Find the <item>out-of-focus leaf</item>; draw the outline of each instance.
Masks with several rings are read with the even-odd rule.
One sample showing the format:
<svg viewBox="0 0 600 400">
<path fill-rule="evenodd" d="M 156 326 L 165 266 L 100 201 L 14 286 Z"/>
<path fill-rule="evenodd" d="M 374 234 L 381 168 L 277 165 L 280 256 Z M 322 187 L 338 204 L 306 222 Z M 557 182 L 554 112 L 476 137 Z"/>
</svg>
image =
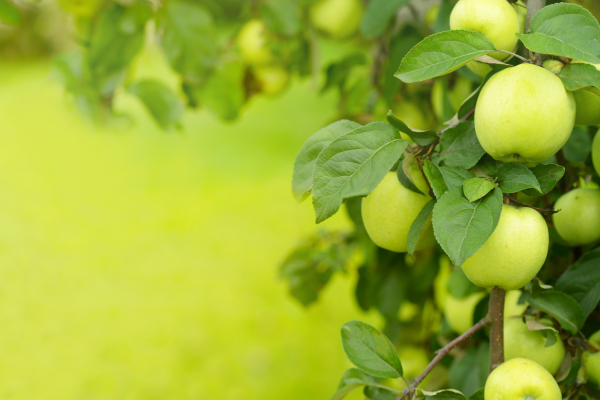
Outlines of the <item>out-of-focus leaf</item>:
<svg viewBox="0 0 600 400">
<path fill-rule="evenodd" d="M 454 3 L 449 0 L 442 0 L 438 13 L 436 20 L 433 27 L 434 33 L 438 33 L 444 31 L 450 30 L 450 16 L 452 11 L 454 7 Z"/>
<path fill-rule="evenodd" d="M 581 306 L 586 319 L 596 307 L 600 299 L 600 247 L 584 255 L 573 265 L 560 276 L 556 284 L 556 289 L 569 295 L 575 299 Z"/>
<path fill-rule="evenodd" d="M 0 0 L 0 22 L 9 25 L 18 25 L 22 22 L 23 18 L 21 13 L 19 9 L 9 0 Z"/>
<path fill-rule="evenodd" d="M 449 370 L 450 382 L 450 386 L 455 388 L 469 397 L 473 395 L 483 387 L 487 379 L 489 362 L 489 344 L 485 342 L 476 347 L 472 346 L 468 347 L 465 356 L 459 359 L 455 359 L 451 365 Z"/>
<path fill-rule="evenodd" d="M 333 63 L 328 66 L 326 70 L 326 80 L 324 85 L 321 90 L 321 92 L 325 92 L 330 89 L 336 87 L 343 91 L 347 81 L 354 67 L 366 64 L 367 60 L 366 56 L 362 53 L 352 53 L 341 60 Z"/>
<path fill-rule="evenodd" d="M 128 88 L 128 92 L 134 95 L 140 99 L 159 126 L 164 130 L 169 130 L 179 125 L 184 109 L 183 103 L 171 89 L 159 81 L 151 79 L 137 81 Z"/>
<path fill-rule="evenodd" d="M 418 246 L 421 239 L 422 240 L 423 235 L 431 225 L 432 214 L 435 203 L 434 198 L 426 204 L 420 212 L 417 217 L 412 224 L 408 234 L 407 241 L 407 251 L 412 257 L 415 250 Z"/>
<path fill-rule="evenodd" d="M 588 132 L 581 128 L 576 126 L 573 130 L 567 142 L 563 148 L 563 154 L 567 160 L 573 163 L 580 163 L 586 160 L 591 151 L 592 145 L 592 140 Z M 600 96 L 598 100 L 600 103 Z"/>
<path fill-rule="evenodd" d="M 462 269 L 463 268 L 458 268 L 453 271 L 448 280 L 447 285 L 447 289 L 450 294 L 455 298 L 464 298 L 470 295 L 482 291 L 479 287 L 473 284 L 466 276 Z"/>
<path fill-rule="evenodd" d="M 265 22 L 271 31 L 288 36 L 292 36 L 297 34 L 301 25 L 301 14 L 297 2 L 292 0 L 270 0 L 260 4 L 260 8 L 261 14 Z"/>
<path fill-rule="evenodd" d="M 399 119 L 389 110 L 387 117 L 388 122 L 397 129 L 402 132 L 409 136 L 414 142 L 422 146 L 426 146 L 431 144 L 437 140 L 438 138 L 436 131 L 432 130 L 423 131 L 410 128 L 404 122 Z"/>
<path fill-rule="evenodd" d="M 399 8 L 411 2 L 413 0 L 373 0 L 368 3 L 361 22 L 360 30 L 363 36 L 368 39 L 374 38 L 382 34 L 390 21 L 396 14 Z"/>
</svg>

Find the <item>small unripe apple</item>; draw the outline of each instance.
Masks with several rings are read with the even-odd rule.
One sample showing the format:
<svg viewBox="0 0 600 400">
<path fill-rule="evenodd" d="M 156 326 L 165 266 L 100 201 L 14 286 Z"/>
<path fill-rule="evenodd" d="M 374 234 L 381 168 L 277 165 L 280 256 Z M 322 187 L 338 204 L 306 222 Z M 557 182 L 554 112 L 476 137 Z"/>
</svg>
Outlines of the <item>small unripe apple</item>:
<svg viewBox="0 0 600 400">
<path fill-rule="evenodd" d="M 260 85 L 262 93 L 269 95 L 276 95 L 283 91 L 287 85 L 289 78 L 288 72 L 283 68 L 279 66 L 261 66 L 253 69 L 253 72 Z"/>
<path fill-rule="evenodd" d="M 503 205 L 499 222 L 493 233 L 479 250 L 464 262 L 462 268 L 466 276 L 476 285 L 481 287 L 490 288 L 497 286 L 506 290 L 512 290 L 521 288 L 537 274 L 546 260 L 549 244 L 549 235 L 547 225 L 540 213 L 530 208 L 517 208 L 507 205 Z"/>
<path fill-rule="evenodd" d="M 446 300 L 449 294 L 448 293 L 447 284 L 449 279 L 452 272 L 452 265 L 450 259 L 446 255 L 440 256 L 439 265 L 439 270 L 437 275 L 434 281 L 434 297 L 436 305 L 440 311 L 444 311 L 446 306 Z"/>
<path fill-rule="evenodd" d="M 522 294 L 522 291 L 518 290 L 507 291 L 505 296 L 504 317 L 506 318 L 513 317 L 517 317 L 521 316 L 528 306 L 527 302 L 522 303 L 524 304 L 519 304 L 519 300 Z"/>
<path fill-rule="evenodd" d="M 592 147 L 592 158 L 594 167 L 597 173 L 600 175 L 600 130 L 595 134 Z"/>
<path fill-rule="evenodd" d="M 273 62 L 274 57 L 271 51 L 266 44 L 266 37 L 267 29 L 266 25 L 263 21 L 256 19 L 252 19 L 245 24 L 240 31 L 237 38 L 238 46 L 243 59 L 247 63 L 251 65 L 264 65 Z"/>
<path fill-rule="evenodd" d="M 458 299 L 449 294 L 446 297 L 444 315 L 448 324 L 455 333 L 462 334 L 472 327 L 474 323 L 473 316 L 476 307 L 479 302 L 486 294 L 483 292 L 477 292 L 462 298 Z"/>
<path fill-rule="evenodd" d="M 477 102 L 475 112 L 475 130 L 480 143 L 487 153 L 497 160 L 506 162 L 517 161 L 528 164 L 539 163 L 546 160 L 556 153 L 566 143 L 574 127 L 576 108 L 572 93 L 567 91 L 559 78 L 548 70 L 531 64 L 522 64 L 515 67 L 508 68 L 492 76 L 482 89 Z"/>
<path fill-rule="evenodd" d="M 416 186 L 423 194 L 416 193 L 404 187 L 399 181 L 396 171 L 390 171 L 374 191 L 362 200 L 362 217 L 367 232 L 375 244 L 385 249 L 396 252 L 407 252 L 407 236 L 412 224 L 426 203 L 430 201 L 429 188 L 417 165 L 410 165 L 410 173 Z M 419 248 L 423 248 L 433 242 L 433 229 L 429 225 Z"/>
<path fill-rule="evenodd" d="M 335 39 L 342 39 L 351 36 L 357 32 L 361 22 L 364 9 L 364 3 L 360 0 L 321 0 L 310 7 L 310 18 L 315 27 Z"/>
<path fill-rule="evenodd" d="M 535 362 L 524 358 L 515 358 L 505 362 L 494 370 L 488 377 L 485 385 L 484 394 L 484 400 L 562 400 L 562 395 L 559 386 L 551 374 L 544 368 Z"/>
<path fill-rule="evenodd" d="M 521 317 L 515 317 L 511 318 L 506 318 L 504 322 L 504 350 L 505 360 L 517 358 L 525 358 L 536 362 L 546 369 L 553 375 L 559 370 L 566 353 L 564 345 L 560 338 L 551 346 L 545 347 L 547 339 L 538 331 L 530 331 L 525 323 L 523 322 Z M 542 323 L 551 324 L 550 321 L 541 320 Z"/>
<path fill-rule="evenodd" d="M 577 246 L 590 244 L 600 240 L 600 190 L 583 188 L 578 188 L 568 192 L 561 196 L 555 204 L 554 209 L 560 211 L 552 216 L 555 228 L 561 237 L 570 244 Z"/>
<path fill-rule="evenodd" d="M 589 345 L 586 354 L 586 369 L 589 380 L 596 384 L 596 385 L 600 385 L 600 331 L 596 331 L 588 340 Z"/>
</svg>

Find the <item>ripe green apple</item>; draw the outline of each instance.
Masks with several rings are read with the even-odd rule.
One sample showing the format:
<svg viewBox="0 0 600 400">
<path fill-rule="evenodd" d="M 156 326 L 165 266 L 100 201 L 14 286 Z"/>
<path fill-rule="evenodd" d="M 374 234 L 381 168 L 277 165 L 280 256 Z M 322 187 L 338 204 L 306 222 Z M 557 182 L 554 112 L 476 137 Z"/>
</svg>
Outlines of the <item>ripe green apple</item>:
<svg viewBox="0 0 600 400">
<path fill-rule="evenodd" d="M 472 92 L 472 86 L 471 81 L 459 75 L 452 86 L 448 91 L 448 95 L 453 112 L 455 113 L 463 102 Z M 443 119 L 444 90 L 443 79 L 436 79 L 433 85 L 431 93 L 431 101 L 434 113 L 439 120 Z"/>
<path fill-rule="evenodd" d="M 590 244 L 600 240 L 600 190 L 596 189 L 578 188 L 568 192 L 561 196 L 555 204 L 554 210 L 562 210 L 552 216 L 555 227 L 560 236 L 568 243 L 576 246 Z"/>
<path fill-rule="evenodd" d="M 468 30 L 478 32 L 487 37 L 495 46 L 497 50 L 512 51 L 515 49 L 518 40 L 516 34 L 522 32 L 521 20 L 522 19 L 508 1 L 504 0 L 459 0 L 452 12 L 450 18 L 450 27 L 454 30 Z M 479 63 L 475 61 L 467 64 L 468 67 L 481 76 L 485 76 L 491 69 L 485 64 Z M 491 56 L 499 60 L 504 60 L 509 56 L 505 53 L 492 53 Z"/>
<path fill-rule="evenodd" d="M 98 12 L 105 2 L 105 0 L 58 0 L 59 5 L 65 10 L 77 16 L 90 17 L 94 15 Z"/>
<path fill-rule="evenodd" d="M 396 117 L 397 117 L 410 127 L 414 129 L 423 130 L 434 129 L 434 120 L 431 116 L 430 112 L 426 112 L 425 108 L 413 101 L 402 101 L 394 107 L 393 112 Z M 409 140 L 412 144 L 412 140 L 408 135 L 403 132 L 400 132 L 401 136 L 404 140 Z"/>
<path fill-rule="evenodd" d="M 247 63 L 251 65 L 265 65 L 273 62 L 274 57 L 270 49 L 267 47 L 265 38 L 267 30 L 266 24 L 262 20 L 252 19 L 247 22 L 241 29 L 238 35 L 237 40 L 238 46 L 243 59 Z"/>
<path fill-rule="evenodd" d="M 600 124 L 600 96 L 589 91 L 580 89 L 573 93 L 576 103 L 577 110 L 575 123 L 579 125 L 595 126 Z M 572 63 L 583 63 L 590 64 L 585 62 L 574 59 Z M 600 64 L 593 64 L 596 68 L 596 69 L 600 71 Z"/>
<path fill-rule="evenodd" d="M 412 224 L 426 203 L 430 201 L 429 188 L 417 165 L 410 165 L 410 173 L 417 187 L 424 195 L 408 190 L 399 182 L 396 171 L 390 171 L 374 191 L 362 200 L 362 217 L 367 232 L 375 244 L 390 251 L 407 252 L 407 236 Z M 429 226 L 419 248 L 423 248 L 433 242 L 433 228 Z"/>
<path fill-rule="evenodd" d="M 478 292 L 459 299 L 453 297 L 450 293 L 446 296 L 446 300 L 444 314 L 445 318 L 452 330 L 459 334 L 463 334 L 474 325 L 473 317 L 474 311 L 479 301 L 487 294 L 484 292 Z"/>
<path fill-rule="evenodd" d="M 434 297 L 437 308 L 441 311 L 445 311 L 446 301 L 448 295 L 447 284 L 449 279 L 452 272 L 452 265 L 450 259 L 446 255 L 440 256 L 439 265 L 439 270 L 437 275 L 434 281 Z"/>
<path fill-rule="evenodd" d="M 592 158 L 594 167 L 597 173 L 600 174 L 600 130 L 595 134 L 592 147 Z"/>
<path fill-rule="evenodd" d="M 269 95 L 274 95 L 278 94 L 284 90 L 289 80 L 289 74 L 285 69 L 279 66 L 270 65 L 272 66 L 262 66 L 253 68 L 253 73 L 260 85 L 262 93 Z"/>
<path fill-rule="evenodd" d="M 527 164 L 538 163 L 546 160 L 557 152 L 567 141 L 574 127 L 576 108 L 572 93 L 567 91 L 559 78 L 548 70 L 531 64 L 522 64 L 515 67 L 508 68 L 492 76 L 482 89 L 477 102 L 475 112 L 475 127 L 477 136 L 482 147 L 496 160 L 507 162 L 515 160 Z"/>
<path fill-rule="evenodd" d="M 312 23 L 318 29 L 333 38 L 340 39 L 346 38 L 356 33 L 360 25 L 365 6 L 361 0 L 321 0 L 311 6 L 309 13 Z"/>
<path fill-rule="evenodd" d="M 476 285 L 481 287 L 490 288 L 497 286 L 506 290 L 512 290 L 521 288 L 537 274 L 546 260 L 549 244 L 549 235 L 546 223 L 540 213 L 530 208 L 517 208 L 507 205 L 503 205 L 500 220 L 495 230 L 482 247 L 463 263 L 462 268 L 468 278 Z"/>
<path fill-rule="evenodd" d="M 527 301 L 520 305 L 518 302 L 522 294 L 521 290 L 513 290 L 507 292 L 505 296 L 504 317 L 507 318 L 513 317 L 517 317 L 521 316 L 528 306 Z"/>
<path fill-rule="evenodd" d="M 521 317 L 513 317 L 504 319 L 504 350 L 505 360 L 520 358 L 525 358 L 534 361 L 546 369 L 553 375 L 559 370 L 566 353 L 564 345 L 560 338 L 551 346 L 545 348 L 546 338 L 538 331 L 530 331 L 527 326 L 523 321 Z M 551 324 L 548 320 L 541 320 L 540 323 Z"/>
<path fill-rule="evenodd" d="M 589 380 L 596 384 L 596 385 L 600 385 L 600 352 L 597 350 L 600 350 L 600 331 L 596 331 L 588 340 L 589 346 L 586 355 L 586 369 Z M 595 352 L 590 352 L 591 349 Z"/>
<path fill-rule="evenodd" d="M 489 375 L 485 385 L 484 394 L 484 400 L 562 400 L 562 395 L 559 386 L 551 374 L 544 368 L 535 362 L 524 358 L 516 358 L 507 361 L 498 367 Z"/>
</svg>

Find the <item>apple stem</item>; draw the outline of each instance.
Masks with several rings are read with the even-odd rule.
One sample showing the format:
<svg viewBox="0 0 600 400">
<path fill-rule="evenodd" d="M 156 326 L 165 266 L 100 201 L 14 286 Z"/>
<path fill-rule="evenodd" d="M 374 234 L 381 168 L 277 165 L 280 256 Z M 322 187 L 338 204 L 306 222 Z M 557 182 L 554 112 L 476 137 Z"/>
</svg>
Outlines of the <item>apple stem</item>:
<svg viewBox="0 0 600 400">
<path fill-rule="evenodd" d="M 489 312 L 485 317 L 475 324 L 475 325 L 442 348 L 436 351 L 436 355 L 423 372 L 413 380 L 403 392 L 401 397 L 405 397 L 413 392 L 416 388 L 426 377 L 442 359 L 445 356 L 455 347 L 463 342 L 480 330 L 491 323 L 492 323 L 492 318 Z"/>
<path fill-rule="evenodd" d="M 546 0 L 527 0 L 527 13 L 526 20 L 525 33 L 527 34 L 531 33 L 531 21 L 537 12 L 541 10 L 546 4 Z M 543 62 L 541 54 L 537 53 L 532 53 L 532 56 L 535 61 L 536 65 L 541 66 Z"/>
<path fill-rule="evenodd" d="M 545 216 L 554 214 L 559 212 L 562 210 L 556 210 L 549 208 L 547 209 L 530 206 L 519 202 L 516 200 L 507 196 L 507 199 L 508 197 L 510 203 L 517 205 L 521 207 L 525 207 L 533 209 L 539 212 L 543 215 Z"/>
<path fill-rule="evenodd" d="M 490 356 L 489 373 L 490 373 L 504 362 L 504 347 L 503 332 L 504 316 L 505 290 L 498 287 L 494 287 L 490 295 L 489 308 L 488 314 L 491 318 L 490 347 Z"/>
</svg>

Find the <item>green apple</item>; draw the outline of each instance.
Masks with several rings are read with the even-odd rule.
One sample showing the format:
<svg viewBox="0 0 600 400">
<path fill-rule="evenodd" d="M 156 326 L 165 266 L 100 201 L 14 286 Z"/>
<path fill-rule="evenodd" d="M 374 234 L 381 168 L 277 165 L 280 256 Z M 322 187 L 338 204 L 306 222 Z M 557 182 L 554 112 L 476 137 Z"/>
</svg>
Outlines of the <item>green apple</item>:
<svg viewBox="0 0 600 400">
<path fill-rule="evenodd" d="M 589 345 L 586 354 L 586 369 L 589 380 L 596 384 L 596 385 L 600 385 L 600 331 L 596 331 L 588 340 Z"/>
<path fill-rule="evenodd" d="M 507 162 L 516 160 L 527 164 L 538 163 L 546 160 L 556 153 L 567 141 L 574 127 L 576 108 L 572 93 L 566 90 L 562 82 L 556 75 L 545 69 L 531 64 L 522 64 L 515 67 L 508 68 L 492 76 L 482 89 L 477 102 L 475 112 L 475 128 L 480 144 L 494 159 Z"/>
<path fill-rule="evenodd" d="M 516 317 L 521 316 L 528 306 L 527 302 L 522 303 L 524 304 L 519 304 L 519 300 L 522 294 L 520 290 L 507 291 L 505 297 L 504 316 L 505 318 Z"/>
<path fill-rule="evenodd" d="M 576 103 L 577 110 L 575 123 L 579 125 L 595 126 L 600 124 L 600 96 L 584 89 L 579 89 L 573 93 Z M 573 60 L 572 63 L 583 63 L 590 64 L 585 62 L 577 60 Z M 600 72 L 600 64 L 593 64 Z"/>
<path fill-rule="evenodd" d="M 594 167 L 597 173 L 600 175 L 600 130 L 595 134 L 592 147 L 592 158 Z"/>
<path fill-rule="evenodd" d="M 338 39 L 346 38 L 353 35 L 357 32 L 361 22 L 364 9 L 364 3 L 360 0 L 321 0 L 311 6 L 309 13 L 311 21 L 316 28 L 333 38 Z"/>
<path fill-rule="evenodd" d="M 237 38 L 237 43 L 241 54 L 244 61 L 251 65 L 265 65 L 273 62 L 274 58 L 273 54 L 266 44 L 266 37 L 267 29 L 266 25 L 262 20 L 252 19 L 247 22 L 241 29 Z"/>
<path fill-rule="evenodd" d="M 484 292 L 477 292 L 462 298 L 458 299 L 449 294 L 446 297 L 444 315 L 449 326 L 458 334 L 463 334 L 474 325 L 473 316 L 476 306 L 479 302 L 487 294 Z"/>
<path fill-rule="evenodd" d="M 427 26 L 433 26 L 438 18 L 440 7 L 439 5 L 434 5 L 429 8 L 425 15 L 424 21 Z"/>
<path fill-rule="evenodd" d="M 481 287 L 490 288 L 497 286 L 506 290 L 513 290 L 521 288 L 537 274 L 546 260 L 549 244 L 549 235 L 546 222 L 539 212 L 530 208 L 517 208 L 507 205 L 503 205 L 500 220 L 495 230 L 482 247 L 463 263 L 462 268 L 466 276 L 476 285 Z"/>
<path fill-rule="evenodd" d="M 65 10 L 77 16 L 88 17 L 94 16 L 100 9 L 104 4 L 106 0 L 58 0 L 59 5 Z"/>
<path fill-rule="evenodd" d="M 484 400 L 562 400 L 562 395 L 559 386 L 551 374 L 544 368 L 535 362 L 524 358 L 515 358 L 505 362 L 494 370 L 488 377 L 485 385 L 484 394 Z"/>
<path fill-rule="evenodd" d="M 525 358 L 534 361 L 546 369 L 553 375 L 559 370 L 566 353 L 564 345 L 561 339 L 549 347 L 545 347 L 546 339 L 539 331 L 530 331 L 527 326 L 523 321 L 521 317 L 504 318 L 504 350 L 505 360 L 520 358 Z M 551 324 L 550 321 L 541 320 L 540 323 Z"/>
<path fill-rule="evenodd" d="M 453 114 L 457 111 L 466 98 L 467 99 L 472 92 L 472 82 L 464 77 L 458 76 L 452 86 L 448 91 L 448 95 Z M 443 120 L 444 88 L 444 84 L 443 79 L 436 79 L 433 85 L 431 93 L 431 101 L 434 113 L 439 120 Z"/>
<path fill-rule="evenodd" d="M 255 76 L 260 85 L 262 93 L 270 95 L 274 95 L 278 94 L 284 90 L 289 80 L 289 74 L 285 69 L 279 66 L 266 66 L 256 67 L 252 70 Z"/>
<path fill-rule="evenodd" d="M 396 117 L 397 117 L 410 127 L 419 130 L 426 130 L 434 128 L 434 120 L 429 113 L 424 108 L 412 101 L 402 101 L 397 105 L 396 105 L 392 111 Z M 411 142 L 413 141 L 410 137 L 403 132 L 400 132 L 402 138 Z"/>
<path fill-rule="evenodd" d="M 554 206 L 554 210 L 562 210 L 552 216 L 555 228 L 561 237 L 570 244 L 577 246 L 590 244 L 600 240 L 600 190 L 595 189 L 577 188 L 566 193 L 560 197 Z"/>
<path fill-rule="evenodd" d="M 396 171 L 390 171 L 374 191 L 362 200 L 362 217 L 367 232 L 375 244 L 390 251 L 407 252 L 407 236 L 412 224 L 426 203 L 430 201 L 429 188 L 417 165 L 410 165 L 410 173 L 416 187 L 425 194 L 419 194 L 406 188 L 399 182 Z M 433 228 L 429 226 L 419 248 L 425 247 L 433 242 Z"/>
<path fill-rule="evenodd" d="M 450 27 L 454 30 L 468 30 L 478 32 L 484 35 L 493 43 L 498 50 L 513 51 L 517 44 L 518 39 L 516 34 L 522 32 L 521 19 L 517 12 L 507 0 L 459 0 L 452 12 L 450 18 Z M 476 73 L 481 76 L 485 76 L 490 70 L 489 66 L 475 64 L 472 62 L 466 65 Z M 509 54 L 497 52 L 489 55 L 499 60 L 503 60 L 507 58 Z"/>
<path fill-rule="evenodd" d="M 448 296 L 447 284 L 449 279 L 452 272 L 452 265 L 450 259 L 446 255 L 440 256 L 439 265 L 439 271 L 434 281 L 434 297 L 436 305 L 440 311 L 444 311 L 446 304 L 446 300 Z"/>
<path fill-rule="evenodd" d="M 595 182 L 591 180 L 590 181 L 586 183 L 585 179 L 584 178 L 580 176 L 579 179 L 579 188 L 596 189 L 600 189 L 600 186 Z"/>
</svg>

